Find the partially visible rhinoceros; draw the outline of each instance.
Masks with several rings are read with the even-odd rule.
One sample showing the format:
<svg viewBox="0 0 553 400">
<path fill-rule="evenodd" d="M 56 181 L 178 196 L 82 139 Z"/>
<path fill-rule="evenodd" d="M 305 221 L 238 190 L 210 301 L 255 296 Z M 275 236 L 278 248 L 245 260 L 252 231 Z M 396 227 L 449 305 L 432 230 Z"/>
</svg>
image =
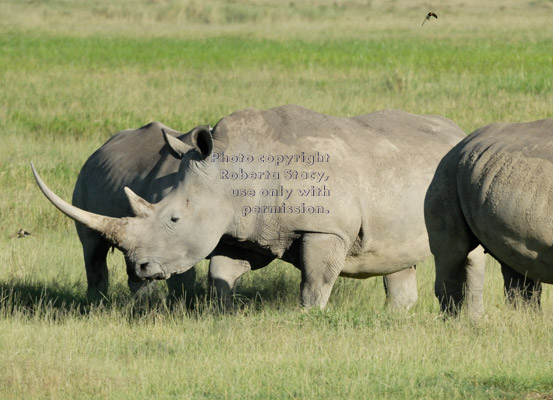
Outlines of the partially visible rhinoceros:
<svg viewBox="0 0 553 400">
<path fill-rule="evenodd" d="M 301 270 L 301 296 L 303 306 L 325 306 L 338 275 L 359 278 L 384 275 L 388 294 L 388 304 L 409 307 L 417 298 L 414 264 L 430 255 L 423 215 L 424 196 L 440 158 L 466 135 L 452 122 L 440 116 L 420 116 L 394 110 L 387 110 L 350 118 L 331 117 L 296 106 L 283 106 L 265 111 L 250 109 L 242 110 L 220 120 L 213 131 L 201 126 L 179 139 L 169 134 L 163 136 L 180 163 L 169 193 L 154 204 L 125 189 L 135 217 L 115 218 L 85 211 L 66 203 L 49 190 L 35 172 L 38 184 L 47 197 L 64 213 L 102 235 L 105 239 L 125 252 L 131 276 L 136 279 L 164 279 L 187 270 L 203 258 L 212 257 L 210 273 L 222 292 L 232 287 L 236 278 L 251 268 L 263 267 L 276 258 L 290 262 Z"/>
<path fill-rule="evenodd" d="M 443 311 L 455 314 L 465 300 L 470 314 L 477 315 L 483 312 L 484 255 L 481 246 L 501 263 L 508 298 L 518 289 L 526 299 L 539 298 L 541 287 L 540 281 L 553 284 L 553 119 L 525 123 L 493 124 L 475 131 L 451 150 L 440 163 L 428 191 L 425 202 L 425 215 L 431 249 L 435 257 L 436 267 L 435 291 Z"/>
</svg>

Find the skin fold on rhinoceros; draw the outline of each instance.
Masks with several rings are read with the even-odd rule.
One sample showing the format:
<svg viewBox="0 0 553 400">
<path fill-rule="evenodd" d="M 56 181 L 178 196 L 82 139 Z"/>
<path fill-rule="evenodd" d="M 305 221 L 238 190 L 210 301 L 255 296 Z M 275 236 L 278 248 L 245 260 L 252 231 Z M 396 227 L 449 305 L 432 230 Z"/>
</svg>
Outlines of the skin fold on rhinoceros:
<svg viewBox="0 0 553 400">
<path fill-rule="evenodd" d="M 553 196 L 553 120 L 549 119 L 526 123 L 493 124 L 475 131 L 451 150 L 440 163 L 428 191 L 425 202 L 425 217 L 432 252 L 435 256 L 436 270 L 435 291 L 443 311 L 456 314 L 465 301 L 470 314 L 477 316 L 483 312 L 484 257 L 482 247 L 501 263 L 508 301 L 516 290 L 521 292 L 523 300 L 538 300 L 541 292 L 541 282 L 553 283 Z"/>
<path fill-rule="evenodd" d="M 180 160 L 171 191 L 155 204 L 144 200 L 127 187 L 125 191 L 135 217 L 115 218 L 82 210 L 66 203 L 49 190 L 36 173 L 37 182 L 47 197 L 64 213 L 95 231 L 125 252 L 131 277 L 135 279 L 165 279 L 176 273 L 182 273 L 204 258 L 211 256 L 210 273 L 221 290 L 229 289 L 237 278 L 247 270 L 263 267 L 276 258 L 289 262 L 301 270 L 301 297 L 303 306 L 325 306 L 338 275 L 359 278 L 384 275 L 388 293 L 387 302 L 393 306 L 410 307 L 417 297 L 414 265 L 430 255 L 423 213 L 424 196 L 440 158 L 466 135 L 452 122 L 440 116 L 421 116 L 395 110 L 386 110 L 349 118 L 327 116 L 298 106 L 283 106 L 264 111 L 246 108 L 220 120 L 213 130 L 198 128 L 179 140 L 169 134 L 164 136 L 173 154 Z"/>
</svg>

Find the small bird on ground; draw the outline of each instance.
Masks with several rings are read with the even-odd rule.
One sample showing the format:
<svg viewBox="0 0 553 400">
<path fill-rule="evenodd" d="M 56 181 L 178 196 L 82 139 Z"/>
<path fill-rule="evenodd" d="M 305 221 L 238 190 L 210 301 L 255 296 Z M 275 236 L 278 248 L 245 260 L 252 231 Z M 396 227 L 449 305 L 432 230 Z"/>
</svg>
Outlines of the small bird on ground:
<svg viewBox="0 0 553 400">
<path fill-rule="evenodd" d="M 31 233 L 27 231 L 22 228 L 18 230 L 16 234 L 17 236 L 17 238 L 22 238 L 30 235 Z"/>
<path fill-rule="evenodd" d="M 425 25 L 424 24 L 428 19 L 429 21 L 431 17 L 435 17 L 436 19 L 438 18 L 437 14 L 436 14 L 433 12 L 429 12 L 426 16 L 422 23 L 421 27 Z"/>
</svg>

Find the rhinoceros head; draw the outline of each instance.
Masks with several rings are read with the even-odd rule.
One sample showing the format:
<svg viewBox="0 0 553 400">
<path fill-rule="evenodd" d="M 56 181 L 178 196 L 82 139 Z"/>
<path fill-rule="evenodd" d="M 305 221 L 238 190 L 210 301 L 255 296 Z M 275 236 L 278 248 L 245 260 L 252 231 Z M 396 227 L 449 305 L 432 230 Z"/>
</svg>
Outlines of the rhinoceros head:
<svg viewBox="0 0 553 400">
<path fill-rule="evenodd" d="M 129 278 L 134 280 L 157 279 L 167 279 L 171 274 L 183 272 L 210 254 L 227 228 L 231 211 L 223 209 L 225 202 L 217 201 L 212 178 L 215 174 L 210 173 L 211 165 L 206 160 L 215 147 L 226 146 L 226 138 L 214 139 L 208 126 L 203 126 L 194 129 L 180 140 L 163 132 L 165 140 L 173 155 L 182 160 L 172 191 L 158 203 L 152 204 L 140 197 L 127 187 L 124 189 L 135 216 L 122 218 L 108 217 L 88 212 L 71 205 L 60 198 L 46 186 L 31 163 L 34 175 L 39 186 L 47 198 L 61 211 L 78 222 L 100 233 L 113 245 L 123 251 L 127 260 Z"/>
</svg>

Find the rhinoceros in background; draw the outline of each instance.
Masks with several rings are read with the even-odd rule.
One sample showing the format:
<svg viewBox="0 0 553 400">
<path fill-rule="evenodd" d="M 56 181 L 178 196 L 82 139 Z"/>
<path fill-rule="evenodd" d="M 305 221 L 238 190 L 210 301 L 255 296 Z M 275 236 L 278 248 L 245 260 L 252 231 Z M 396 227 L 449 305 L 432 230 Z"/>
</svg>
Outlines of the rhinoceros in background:
<svg viewBox="0 0 553 400">
<path fill-rule="evenodd" d="M 435 256 L 436 272 L 435 291 L 443 311 L 455 314 L 465 300 L 471 315 L 483 313 L 484 256 L 479 244 L 502 264 L 508 301 L 515 291 L 522 291 L 523 299 L 539 299 L 541 291 L 541 282 L 553 283 L 553 119 L 526 123 L 493 124 L 475 131 L 451 150 L 440 163 L 428 191 L 425 202 L 425 217 L 432 252 Z"/>
<path fill-rule="evenodd" d="M 350 118 L 331 117 L 297 106 L 283 106 L 265 111 L 246 109 L 221 119 L 213 130 L 200 127 L 179 139 L 168 134 L 164 135 L 173 155 L 181 160 L 171 191 L 156 204 L 146 201 L 127 187 L 125 191 L 135 217 L 115 218 L 85 211 L 68 204 L 51 192 L 34 171 L 39 185 L 46 196 L 64 213 L 102 235 L 106 240 L 125 251 L 131 276 L 135 279 L 165 279 L 176 273 L 182 273 L 204 258 L 211 256 L 211 274 L 221 292 L 233 287 L 236 278 L 247 270 L 263 267 L 276 258 L 292 263 L 301 270 L 301 297 L 303 306 L 325 306 L 338 275 L 359 278 L 384 275 L 389 305 L 410 307 L 417 298 L 414 264 L 430 255 L 423 214 L 424 196 L 440 158 L 466 135 L 452 122 L 440 116 L 419 116 L 396 110 L 387 110 Z"/>
<path fill-rule="evenodd" d="M 134 215 L 123 189 L 127 186 L 149 202 L 157 202 L 171 190 L 180 161 L 170 155 L 170 150 L 162 139 L 162 129 L 169 135 L 184 135 L 158 122 L 153 122 L 138 129 L 121 131 L 113 136 L 89 157 L 80 172 L 74 189 L 72 203 L 77 207 L 90 212 L 107 216 L 120 218 Z M 83 249 L 89 296 L 93 298 L 107 294 L 109 281 L 106 257 L 111 244 L 98 232 L 76 221 L 76 227 Z M 172 277 L 168 282 L 170 292 L 177 297 L 185 295 L 192 300 L 196 269 L 192 268 L 185 273 Z M 136 292 L 145 284 L 128 281 L 132 292 Z"/>
</svg>

